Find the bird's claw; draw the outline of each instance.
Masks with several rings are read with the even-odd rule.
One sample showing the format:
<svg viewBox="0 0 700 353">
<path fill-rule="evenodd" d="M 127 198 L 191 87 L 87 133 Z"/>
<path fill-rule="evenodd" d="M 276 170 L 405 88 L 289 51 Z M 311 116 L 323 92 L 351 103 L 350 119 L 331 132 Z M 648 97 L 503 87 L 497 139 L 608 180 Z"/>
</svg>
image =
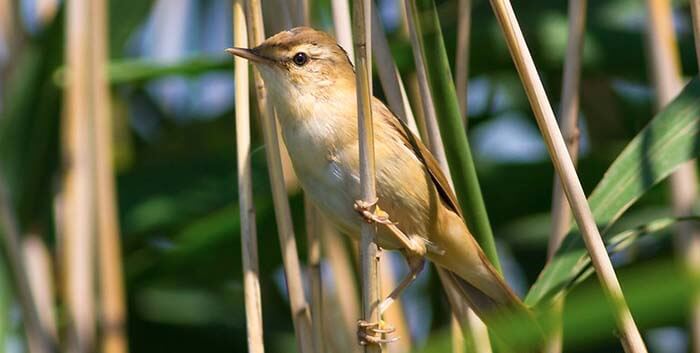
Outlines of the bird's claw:
<svg viewBox="0 0 700 353">
<path fill-rule="evenodd" d="M 399 337 L 384 337 L 387 335 L 393 333 L 396 329 L 392 326 L 387 324 L 381 320 L 378 322 L 369 322 L 365 320 L 358 320 L 358 332 L 357 330 L 358 341 L 360 345 L 365 346 L 371 344 L 383 344 L 395 342 L 399 340 Z"/>
<path fill-rule="evenodd" d="M 369 202 L 361 200 L 356 200 L 354 204 L 354 208 L 362 217 L 367 223 L 377 223 L 385 225 L 394 225 L 396 224 L 389 219 L 389 215 L 385 212 L 381 210 L 378 206 L 375 208 L 374 212 L 370 211 L 372 207 L 376 206 L 378 202 L 378 198 L 374 200 Z"/>
</svg>

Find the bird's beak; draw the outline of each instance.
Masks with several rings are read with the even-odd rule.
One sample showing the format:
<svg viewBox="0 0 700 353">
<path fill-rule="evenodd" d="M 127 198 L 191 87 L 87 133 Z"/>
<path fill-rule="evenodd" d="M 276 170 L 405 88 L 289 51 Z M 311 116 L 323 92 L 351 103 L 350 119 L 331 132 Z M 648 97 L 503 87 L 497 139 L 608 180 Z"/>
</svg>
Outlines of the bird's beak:
<svg viewBox="0 0 700 353">
<path fill-rule="evenodd" d="M 227 52 L 233 55 L 249 60 L 254 63 L 271 63 L 272 60 L 256 53 L 253 49 L 243 48 L 233 47 L 235 48 L 230 48 L 226 49 Z"/>
</svg>

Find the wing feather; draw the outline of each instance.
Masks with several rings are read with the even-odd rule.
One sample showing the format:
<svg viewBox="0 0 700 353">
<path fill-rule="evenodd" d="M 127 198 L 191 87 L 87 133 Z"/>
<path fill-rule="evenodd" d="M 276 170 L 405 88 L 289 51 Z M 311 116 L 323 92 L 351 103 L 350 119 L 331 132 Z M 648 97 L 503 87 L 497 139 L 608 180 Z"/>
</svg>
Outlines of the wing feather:
<svg viewBox="0 0 700 353">
<path fill-rule="evenodd" d="M 383 119 L 398 131 L 405 145 L 411 148 L 415 155 L 423 164 L 430 175 L 434 185 L 441 199 L 446 206 L 463 218 L 462 212 L 455 195 L 450 185 L 437 160 L 420 139 L 416 137 L 405 123 L 401 120 L 387 107 L 378 99 L 373 97 L 372 103 L 373 107 L 373 117 L 376 119 Z"/>
</svg>

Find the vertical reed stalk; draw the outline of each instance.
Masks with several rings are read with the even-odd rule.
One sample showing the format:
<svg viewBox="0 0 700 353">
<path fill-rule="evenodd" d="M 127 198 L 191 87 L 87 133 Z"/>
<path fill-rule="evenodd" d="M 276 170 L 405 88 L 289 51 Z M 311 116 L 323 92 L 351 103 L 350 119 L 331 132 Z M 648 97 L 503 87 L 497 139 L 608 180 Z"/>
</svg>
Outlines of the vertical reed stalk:
<svg viewBox="0 0 700 353">
<path fill-rule="evenodd" d="M 557 125 L 556 119 L 551 107 L 511 5 L 509 0 L 491 0 L 490 2 L 506 39 L 510 51 L 553 162 L 580 230 L 603 289 L 613 305 L 615 317 L 621 341 L 626 352 L 639 353 L 647 351 L 643 341 L 625 301 L 623 293 L 586 199 L 573 163 L 569 155 L 566 144 Z"/>
<path fill-rule="evenodd" d="M 57 346 L 54 338 L 42 324 L 39 304 L 33 295 L 30 281 L 23 257 L 23 253 L 20 241 L 20 232 L 4 176 L 0 170 L 0 235 L 2 235 L 2 245 L 12 279 L 16 287 L 16 296 L 22 311 L 23 323 L 30 353 L 51 353 L 56 351 Z"/>
<path fill-rule="evenodd" d="M 683 87 L 677 41 L 673 24 L 673 18 L 670 0 L 647 0 L 649 25 L 648 42 L 649 55 L 652 60 L 652 68 L 654 84 L 656 88 L 656 104 L 659 111 L 676 97 Z M 696 165 L 694 161 L 689 161 L 680 166 L 670 177 L 671 200 L 674 214 L 678 217 L 692 216 L 694 206 L 698 198 Z M 676 229 L 676 238 L 679 250 L 684 258 L 689 271 L 695 275 L 700 275 L 700 231 L 697 222 L 681 222 Z M 694 351 L 700 353 L 700 293 L 696 293 L 693 299 L 693 304 L 691 310 L 691 338 Z M 698 25 L 694 22 L 694 29 Z M 696 32 L 696 44 L 698 40 Z"/>
<path fill-rule="evenodd" d="M 452 349 L 452 353 L 465 353 L 466 351 L 465 341 L 460 324 L 456 316 L 452 313 L 450 323 L 450 333 L 451 337 Z"/>
<path fill-rule="evenodd" d="M 568 152 L 575 166 L 577 162 L 579 149 L 579 133 L 578 128 L 580 76 L 583 53 L 586 11 L 586 0 L 570 0 L 568 12 L 569 23 L 567 49 L 564 64 L 564 71 L 562 87 L 562 104 L 559 122 L 567 146 Z M 571 210 L 567 202 L 566 196 L 561 186 L 561 180 L 555 174 L 553 186 L 552 207 L 552 226 L 548 249 L 548 259 L 552 258 L 569 230 L 571 219 Z M 562 333 L 561 321 L 558 317 L 546 343 L 546 353 L 562 353 Z M 553 308 L 558 316 L 562 315 L 564 297 L 560 297 Z"/>
<path fill-rule="evenodd" d="M 471 26 L 471 14 L 472 0 L 459 0 L 458 5 L 458 19 L 455 67 L 455 83 L 459 106 L 466 127 L 468 118 L 467 104 L 468 86 L 469 50 Z"/>
<path fill-rule="evenodd" d="M 348 0 L 332 0 L 332 11 L 334 28 L 336 39 L 341 46 L 348 54 L 349 58 L 354 65 L 355 62 L 355 57 L 352 38 L 353 38 L 351 23 L 350 8 L 349 10 Z"/>
<path fill-rule="evenodd" d="M 319 353 L 324 352 L 323 315 L 322 306 L 323 306 L 321 270 L 321 256 L 320 231 L 319 222 L 321 221 L 319 211 L 311 201 L 307 195 L 305 195 L 304 204 L 306 224 L 308 267 L 308 273 L 311 290 L 312 337 L 314 352 Z"/>
<path fill-rule="evenodd" d="M 427 141 L 427 145 L 435 156 L 442 166 L 446 166 L 447 156 L 446 158 L 442 139 L 437 122 L 436 111 L 431 93 L 426 70 L 425 60 L 422 53 L 423 52 L 421 40 L 417 28 L 417 15 L 414 0 L 405 0 L 405 5 L 407 12 L 406 18 L 409 31 L 409 35 L 413 53 L 419 87 L 421 105 L 425 122 Z M 450 175 L 449 168 L 443 169 L 446 175 Z"/>
<path fill-rule="evenodd" d="M 418 134 L 417 126 L 410 105 L 403 82 L 392 56 L 380 18 L 373 1 L 372 24 L 372 37 L 374 58 L 377 62 L 376 66 L 381 84 L 389 106 L 394 113 L 403 121 L 408 125 L 412 132 Z"/>
<path fill-rule="evenodd" d="M 372 92 L 371 87 L 371 0 L 358 0 L 353 3 L 354 20 L 353 27 L 353 38 L 356 69 L 357 103 L 360 163 L 361 200 L 372 205 L 376 200 L 375 168 L 374 151 L 374 138 L 371 105 Z M 362 286 L 362 318 L 368 322 L 380 322 L 380 314 L 377 307 L 380 299 L 380 291 L 378 267 L 380 256 L 379 250 L 375 240 L 375 224 L 363 223 L 361 227 L 360 255 Z M 378 344 L 369 344 L 364 347 L 365 352 L 382 352 L 382 347 Z M 374 212 L 376 206 L 371 206 L 370 212 Z"/>
<path fill-rule="evenodd" d="M 310 25 L 310 15 L 309 10 L 310 12 L 309 4 L 310 0 L 296 0 L 296 7 L 293 12 L 296 18 L 295 25 L 299 25 L 308 26 Z"/>
<path fill-rule="evenodd" d="M 96 213 L 99 267 L 101 350 L 105 353 L 126 353 L 128 349 L 125 324 L 126 319 L 120 238 L 116 201 L 113 163 L 111 114 L 109 85 L 107 76 L 108 40 L 107 8 L 105 0 L 92 0 L 90 6 L 91 64 L 92 78 L 90 82 L 93 99 L 92 103 L 94 124 L 92 131 L 96 149 L 94 157 L 95 177 Z"/>
<path fill-rule="evenodd" d="M 457 97 L 465 128 L 468 126 L 468 83 L 471 23 L 471 18 L 472 0 L 459 0 L 457 39 L 455 66 L 455 85 Z M 488 330 L 486 326 L 472 310 L 468 310 L 467 312 L 471 336 L 470 339 L 471 349 L 475 352 L 492 352 L 491 343 L 489 339 Z M 452 324 L 454 326 L 458 322 L 453 313 Z M 455 339 L 453 329 L 453 342 Z"/>
<path fill-rule="evenodd" d="M 63 181 L 63 210 L 65 217 L 63 221 L 63 259 L 65 300 L 69 321 L 68 337 L 70 350 L 77 353 L 92 352 L 95 347 L 95 306 L 93 286 L 94 272 L 94 256 L 95 208 L 93 196 L 95 179 L 93 162 L 95 149 L 91 134 L 93 122 L 91 104 L 93 98 L 91 89 L 90 36 L 90 0 L 73 0 L 66 3 L 66 58 L 67 70 L 66 77 L 67 85 L 64 97 L 63 143 L 64 176 Z"/>
<path fill-rule="evenodd" d="M 324 310 L 324 317 L 332 318 L 341 325 L 342 329 L 333 331 L 333 340 L 344 351 L 359 352 L 360 348 L 356 343 L 356 329 L 357 319 L 360 314 L 360 307 L 353 263 L 348 251 L 344 245 L 342 236 L 327 222 L 318 224 L 323 228 L 320 232 L 323 236 L 322 243 L 325 255 L 332 273 L 335 285 L 332 297 L 328 295 L 324 296 L 328 305 L 333 305 L 331 310 Z"/>
<path fill-rule="evenodd" d="M 301 271 L 290 210 L 284 180 L 276 122 L 272 105 L 267 99 L 264 84 L 258 71 L 254 69 L 254 78 L 264 140 L 267 147 L 265 149 L 269 172 L 276 218 L 278 227 L 278 235 L 281 246 L 292 317 L 300 353 L 308 353 L 313 351 L 311 336 L 311 321 L 308 305 L 305 299 Z M 264 39 L 264 33 L 261 4 L 259 0 L 247 0 L 246 5 L 246 10 L 248 21 L 248 35 L 251 46 L 259 45 Z"/>
<path fill-rule="evenodd" d="M 245 303 L 248 352 L 253 353 L 264 353 L 262 308 L 259 275 L 256 220 L 255 208 L 253 201 L 251 159 L 250 115 L 249 100 L 249 76 L 248 63 L 244 58 L 234 57 L 235 79 L 235 108 L 237 159 L 237 172 L 241 234 L 242 265 Z M 243 0 L 234 0 L 232 10 L 234 46 L 248 48 L 248 38 L 246 18 L 244 13 Z"/>
<path fill-rule="evenodd" d="M 55 342 L 58 337 L 57 321 L 56 321 L 54 297 L 55 289 L 54 282 L 53 259 L 51 254 L 45 243 L 37 231 L 30 231 L 24 238 L 22 245 L 22 250 L 24 263 L 31 291 L 38 313 L 41 326 L 43 331 L 51 341 Z"/>
</svg>

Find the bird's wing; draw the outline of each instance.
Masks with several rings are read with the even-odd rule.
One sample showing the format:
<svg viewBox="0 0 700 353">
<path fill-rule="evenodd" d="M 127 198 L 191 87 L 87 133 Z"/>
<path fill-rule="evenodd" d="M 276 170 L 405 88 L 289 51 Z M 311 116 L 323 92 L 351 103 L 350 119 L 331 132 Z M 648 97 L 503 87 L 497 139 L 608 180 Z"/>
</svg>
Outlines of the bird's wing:
<svg viewBox="0 0 700 353">
<path fill-rule="evenodd" d="M 438 162 L 433 155 L 423 143 L 411 131 L 407 125 L 392 112 L 378 99 L 373 96 L 372 105 L 375 119 L 382 118 L 398 131 L 405 145 L 410 147 L 419 160 L 424 164 L 430 175 L 441 199 L 447 207 L 462 217 L 462 212 L 455 195 L 449 183 Z"/>
</svg>

